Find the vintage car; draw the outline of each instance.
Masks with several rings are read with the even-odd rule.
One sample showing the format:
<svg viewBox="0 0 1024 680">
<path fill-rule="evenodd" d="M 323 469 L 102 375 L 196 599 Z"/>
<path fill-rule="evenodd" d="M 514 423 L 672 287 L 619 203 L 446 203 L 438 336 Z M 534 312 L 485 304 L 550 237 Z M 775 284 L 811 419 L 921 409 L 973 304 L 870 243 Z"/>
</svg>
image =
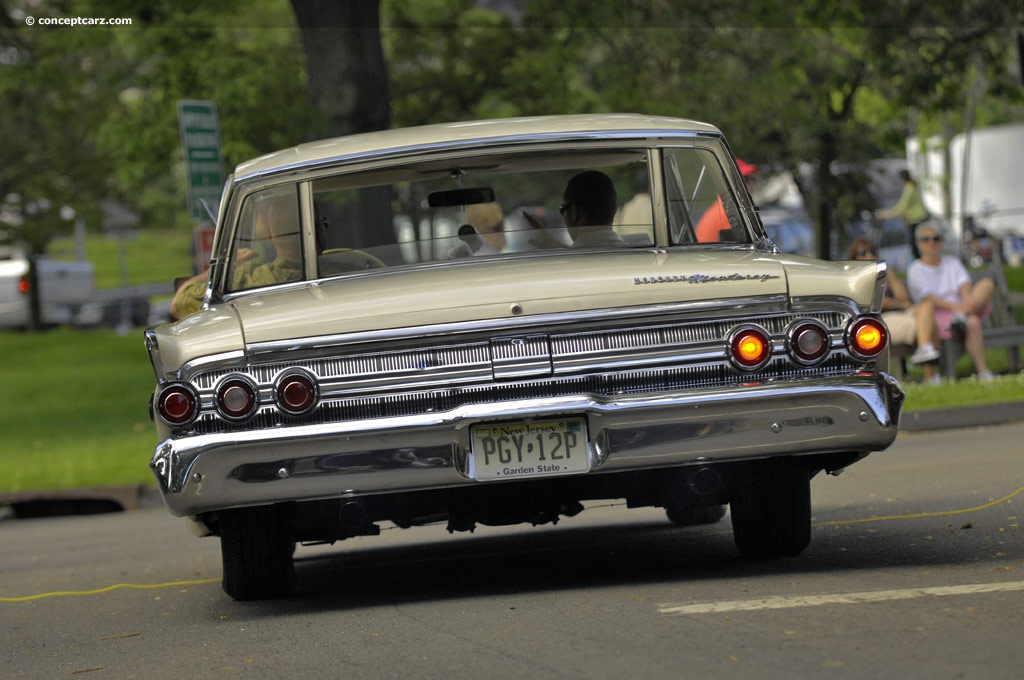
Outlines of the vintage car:
<svg viewBox="0 0 1024 680">
<path fill-rule="evenodd" d="M 145 332 L 156 381 L 151 408 L 160 440 L 150 463 L 169 511 L 192 520 L 202 534 L 220 536 L 226 593 L 239 600 L 281 596 L 295 585 L 295 543 L 327 543 L 397 527 L 446 522 L 450 531 L 472 531 L 477 524 L 554 523 L 598 499 L 617 499 L 630 507 L 661 507 L 677 525 L 717 522 L 728 508 L 739 554 L 759 558 L 798 555 L 810 544 L 810 479 L 819 472 L 836 473 L 895 439 L 904 392 L 887 372 L 887 330 L 878 316 L 887 274 L 884 262 L 827 262 L 783 253 L 768 240 L 722 133 L 710 124 L 645 115 L 575 115 L 466 122 L 391 130 L 306 144 L 242 163 L 225 183 L 208 277 L 191 296 L 196 312 Z"/>
</svg>

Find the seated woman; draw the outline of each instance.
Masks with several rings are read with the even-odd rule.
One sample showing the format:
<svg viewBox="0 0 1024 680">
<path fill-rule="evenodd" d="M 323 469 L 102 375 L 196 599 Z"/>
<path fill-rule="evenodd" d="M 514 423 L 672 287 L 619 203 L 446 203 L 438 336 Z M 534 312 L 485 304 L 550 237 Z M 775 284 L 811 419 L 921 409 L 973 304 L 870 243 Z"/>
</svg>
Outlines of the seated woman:
<svg viewBox="0 0 1024 680">
<path fill-rule="evenodd" d="M 995 289 L 993 280 L 986 278 L 973 283 L 968 270 L 957 257 L 944 255 L 942 251 L 943 236 L 939 228 L 925 221 L 916 228 L 916 241 L 921 253 L 921 258 L 913 261 L 908 268 L 908 284 L 912 297 L 920 303 L 930 300 L 935 310 L 934 315 L 941 337 L 947 338 L 956 333 L 963 336 L 965 347 L 975 366 L 978 379 L 986 382 L 994 379 L 994 374 L 987 368 L 982 322 L 992 309 L 992 299 Z"/>
<path fill-rule="evenodd" d="M 942 380 L 935 370 L 935 365 L 941 355 L 936 348 L 937 336 L 934 318 L 935 306 L 928 298 L 916 304 L 912 303 L 906 285 L 890 270 L 887 279 L 887 285 L 882 306 L 882 317 L 889 329 L 892 344 L 916 345 L 916 349 L 910 358 L 911 363 L 922 365 L 925 384 L 934 384 Z M 852 242 L 849 253 L 849 259 L 860 260 L 879 260 L 878 255 L 871 241 L 862 238 Z"/>
</svg>

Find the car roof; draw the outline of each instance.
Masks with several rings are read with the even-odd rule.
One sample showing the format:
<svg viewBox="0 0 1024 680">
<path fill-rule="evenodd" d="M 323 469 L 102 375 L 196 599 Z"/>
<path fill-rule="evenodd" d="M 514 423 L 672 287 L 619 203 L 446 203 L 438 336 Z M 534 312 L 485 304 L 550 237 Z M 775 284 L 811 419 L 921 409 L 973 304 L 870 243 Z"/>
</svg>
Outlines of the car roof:
<svg viewBox="0 0 1024 680">
<path fill-rule="evenodd" d="M 473 143 L 520 143 L 548 138 L 557 139 L 620 136 L 625 138 L 690 135 L 722 135 L 717 127 L 709 124 L 680 118 L 634 114 L 575 114 L 456 122 L 385 130 L 316 141 L 271 153 L 240 164 L 233 175 L 236 183 L 253 178 L 349 160 L 383 156 Z"/>
</svg>

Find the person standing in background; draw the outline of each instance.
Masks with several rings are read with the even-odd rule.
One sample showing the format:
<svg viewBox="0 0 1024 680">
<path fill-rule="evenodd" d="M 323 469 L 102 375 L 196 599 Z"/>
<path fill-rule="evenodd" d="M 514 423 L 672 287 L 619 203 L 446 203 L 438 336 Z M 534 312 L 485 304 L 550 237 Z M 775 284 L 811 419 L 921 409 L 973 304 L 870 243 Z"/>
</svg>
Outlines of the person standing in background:
<svg viewBox="0 0 1024 680">
<path fill-rule="evenodd" d="M 918 225 L 928 219 L 928 212 L 924 205 L 922 196 L 916 181 L 912 177 L 908 170 L 900 170 L 899 176 L 903 182 L 903 189 L 899 200 L 896 205 L 890 208 L 876 211 L 876 216 L 883 220 L 899 217 L 903 219 L 909 245 L 915 260 L 921 257 L 921 252 L 916 242 L 915 231 Z"/>
</svg>

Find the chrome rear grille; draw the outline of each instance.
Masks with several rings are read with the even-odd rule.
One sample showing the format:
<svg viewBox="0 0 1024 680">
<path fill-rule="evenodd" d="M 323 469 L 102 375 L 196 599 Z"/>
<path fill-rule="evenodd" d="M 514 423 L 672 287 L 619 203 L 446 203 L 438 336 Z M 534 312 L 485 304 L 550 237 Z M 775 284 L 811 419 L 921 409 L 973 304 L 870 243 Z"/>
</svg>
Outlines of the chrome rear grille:
<svg viewBox="0 0 1024 680">
<path fill-rule="evenodd" d="M 201 396 L 203 414 L 181 434 L 197 434 L 234 429 L 255 429 L 300 423 L 320 423 L 449 411 L 465 405 L 534 398 L 585 395 L 609 397 L 722 386 L 748 382 L 843 374 L 857 370 L 863 365 L 843 350 L 842 339 L 848 315 L 835 312 L 801 314 L 781 313 L 738 318 L 636 325 L 623 329 L 576 329 L 547 333 L 530 330 L 452 341 L 447 335 L 421 339 L 431 346 L 376 351 L 364 344 L 357 348 L 338 347 L 331 350 L 346 355 L 310 357 L 289 361 L 285 351 L 258 363 L 201 371 L 191 379 Z M 248 423 L 234 424 L 223 422 L 213 410 L 214 390 L 223 377 L 245 373 L 258 385 L 263 405 Z M 320 405 L 300 420 L 281 413 L 272 405 L 274 380 L 285 371 L 299 366 L 315 375 L 320 385 Z M 755 323 L 769 332 L 777 356 L 753 375 L 732 368 L 727 357 L 727 334 L 740 323 Z M 830 330 L 832 348 L 827 358 L 813 367 L 798 366 L 785 355 L 785 331 L 794 320 L 814 318 Z"/>
</svg>

